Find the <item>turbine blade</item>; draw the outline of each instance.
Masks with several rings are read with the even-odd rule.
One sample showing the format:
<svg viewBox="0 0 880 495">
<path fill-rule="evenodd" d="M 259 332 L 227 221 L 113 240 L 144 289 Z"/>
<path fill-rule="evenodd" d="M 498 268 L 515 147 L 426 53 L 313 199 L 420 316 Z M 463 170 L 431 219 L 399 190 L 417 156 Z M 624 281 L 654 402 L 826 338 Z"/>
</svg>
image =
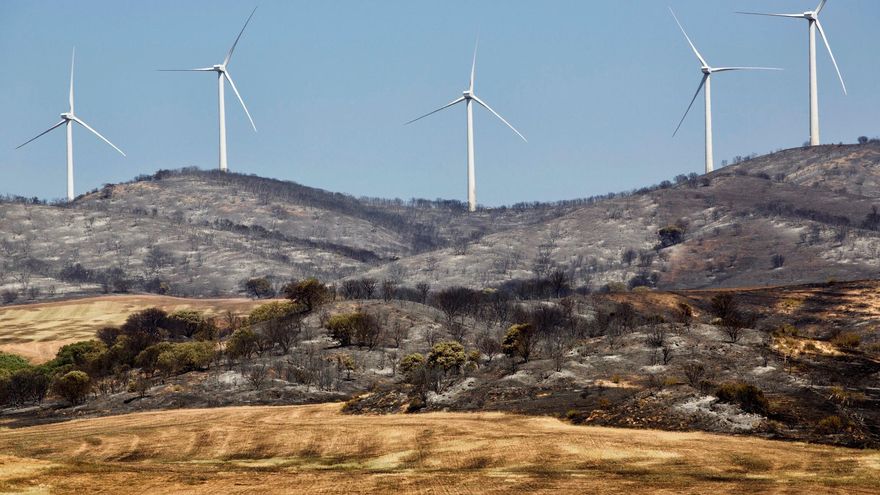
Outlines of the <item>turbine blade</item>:
<svg viewBox="0 0 880 495">
<path fill-rule="evenodd" d="M 95 130 L 88 125 L 83 121 L 74 115 L 71 120 L 75 121 L 93 133 L 124 156 L 126 156 L 124 152 Z"/>
<path fill-rule="evenodd" d="M 212 67 L 209 67 L 205 68 L 183 69 L 157 69 L 157 71 L 185 72 L 190 71 L 214 71 L 216 70 Z"/>
<path fill-rule="evenodd" d="M 717 72 L 732 71 L 752 71 L 756 70 L 763 71 L 780 71 L 785 70 L 781 68 L 759 67 L 722 67 L 720 68 L 712 68 L 711 71 L 713 73 Z"/>
<path fill-rule="evenodd" d="M 736 11 L 737 14 L 751 15 L 766 16 L 778 17 L 793 18 L 805 18 L 804 14 L 786 14 L 768 13 L 748 12 L 740 11 Z"/>
<path fill-rule="evenodd" d="M 65 119 L 61 121 L 34 137 L 20 145 L 14 149 L 18 149 L 46 134 L 58 127 L 66 123 Z"/>
<path fill-rule="evenodd" d="M 827 49 L 835 68 L 842 86 L 845 95 L 847 91 L 844 80 L 835 58 L 832 51 L 828 40 L 824 30 L 821 24 L 818 19 L 815 22 L 825 44 Z"/>
<path fill-rule="evenodd" d="M 475 72 L 475 65 L 476 61 L 477 51 L 479 40 L 476 41 L 473 57 L 472 68 L 470 76 L 470 84 L 469 88 L 472 93 L 474 88 Z"/>
<path fill-rule="evenodd" d="M 437 109 L 405 123 L 404 125 L 408 125 L 431 115 L 452 106 L 465 100 L 464 95 L 451 102 Z"/>
<path fill-rule="evenodd" d="M 223 72 L 224 76 L 229 83 L 235 94 L 238 98 L 255 132 L 257 131 L 255 124 L 247 108 L 228 71 L 228 70 Z"/>
<path fill-rule="evenodd" d="M 69 95 L 69 108 L 70 113 L 74 113 L 74 74 L 75 52 L 75 46 L 72 51 L 71 66 L 70 82 Z"/>
<path fill-rule="evenodd" d="M 819 5 L 818 6 L 815 10 L 815 14 L 818 15 L 822 10 L 824 8 L 827 1 L 828 0 L 821 0 Z"/>
<path fill-rule="evenodd" d="M 246 21 L 243 27 L 229 50 L 223 63 L 224 66 L 228 64 L 230 60 L 235 48 L 241 37 L 246 27 L 250 21 L 258 7 L 255 7 Z"/>
<path fill-rule="evenodd" d="M 504 123 L 512 130 L 523 139 L 524 142 L 528 142 L 526 138 L 516 129 L 499 114 L 494 110 L 487 104 L 477 97 L 475 96 L 472 98 L 479 104 L 485 108 L 498 118 Z"/>
<path fill-rule="evenodd" d="M 693 51 L 701 63 L 705 66 L 709 65 L 699 52 L 691 40 L 674 12 L 671 7 L 669 9 L 673 17 L 683 33 L 691 47 Z"/>
<path fill-rule="evenodd" d="M 705 83 L 709 76 L 704 74 L 700 84 L 697 89 L 687 109 L 678 125 L 673 134 L 673 138 L 675 136 L 682 125 L 685 119 L 692 107 L 697 97 L 705 84 Z"/>
</svg>

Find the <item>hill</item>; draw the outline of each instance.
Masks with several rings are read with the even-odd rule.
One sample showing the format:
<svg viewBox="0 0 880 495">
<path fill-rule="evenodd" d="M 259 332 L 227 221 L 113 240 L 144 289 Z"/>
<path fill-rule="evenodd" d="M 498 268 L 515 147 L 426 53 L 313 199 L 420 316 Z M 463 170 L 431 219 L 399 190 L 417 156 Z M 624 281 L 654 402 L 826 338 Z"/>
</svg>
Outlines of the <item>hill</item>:
<svg viewBox="0 0 880 495">
<path fill-rule="evenodd" d="M 457 201 L 387 200 L 354 197 L 272 179 L 197 170 L 164 171 L 83 195 L 70 205 L 47 205 L 13 199 L 0 203 L 0 292 L 6 302 L 102 292 L 147 291 L 186 296 L 216 297 L 242 294 L 245 279 L 266 275 L 277 287 L 289 279 L 313 276 L 330 282 L 365 276 L 407 284 L 497 286 L 516 280 L 544 277 L 559 269 L 574 287 L 597 289 L 609 284 L 646 285 L 672 289 L 775 285 L 872 277 L 880 247 L 880 216 L 872 210 L 880 194 L 880 144 L 836 145 L 788 150 L 743 161 L 703 177 L 685 176 L 633 192 L 566 202 L 483 209 L 472 215 Z"/>
<path fill-rule="evenodd" d="M 499 413 L 435 413 L 413 416 L 348 416 L 339 414 L 339 404 L 292 407 L 249 407 L 183 410 L 135 414 L 0 431 L 0 489 L 5 492 L 100 493 L 392 493 L 645 493 L 802 493 L 808 491 L 845 494 L 873 493 L 880 482 L 880 456 L 874 452 L 697 433 L 675 433 L 572 426 L 551 418 L 531 418 Z"/>
</svg>

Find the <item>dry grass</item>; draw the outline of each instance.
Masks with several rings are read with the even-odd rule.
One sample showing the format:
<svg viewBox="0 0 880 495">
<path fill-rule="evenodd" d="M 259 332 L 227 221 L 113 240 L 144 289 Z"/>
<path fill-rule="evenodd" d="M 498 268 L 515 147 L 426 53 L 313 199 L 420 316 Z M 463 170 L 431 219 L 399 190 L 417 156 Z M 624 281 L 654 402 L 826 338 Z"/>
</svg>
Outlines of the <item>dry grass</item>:
<svg viewBox="0 0 880 495">
<path fill-rule="evenodd" d="M 43 362 L 52 358 L 60 347 L 71 342 L 92 338 L 97 330 L 104 326 L 121 324 L 133 312 L 150 307 L 158 307 L 168 311 L 191 309 L 201 311 L 211 315 L 219 315 L 228 311 L 238 314 L 246 313 L 259 304 L 266 302 L 246 299 L 188 299 L 154 295 L 125 295 L 100 297 L 45 303 L 0 307 L 0 350 L 21 355 L 36 363 Z"/>
<path fill-rule="evenodd" d="M 550 418 L 521 417 L 499 413 L 372 416 L 341 416 L 338 403 L 314 406 L 244 407 L 143 413 L 0 431 L 0 492 L 105 493 L 487 493 L 629 493 L 876 493 L 880 482 L 880 452 L 864 451 L 695 433 L 681 433 L 572 426 Z"/>
</svg>

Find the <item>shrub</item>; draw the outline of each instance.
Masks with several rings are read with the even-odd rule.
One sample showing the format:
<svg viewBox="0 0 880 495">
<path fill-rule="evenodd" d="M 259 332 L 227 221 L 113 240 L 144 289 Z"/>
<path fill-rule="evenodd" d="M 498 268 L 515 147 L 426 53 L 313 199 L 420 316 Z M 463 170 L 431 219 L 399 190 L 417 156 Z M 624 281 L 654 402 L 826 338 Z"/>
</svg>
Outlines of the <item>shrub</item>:
<svg viewBox="0 0 880 495">
<path fill-rule="evenodd" d="M 91 380 L 88 374 L 81 371 L 70 371 L 54 381 L 52 385 L 53 392 L 66 400 L 73 405 L 81 404 L 85 399 L 91 388 Z"/>
<path fill-rule="evenodd" d="M 285 301 L 283 302 L 273 302 L 261 305 L 251 311 L 245 322 L 246 325 L 252 325 L 267 321 L 280 319 L 295 313 L 297 310 L 297 305 L 293 302 Z"/>
<path fill-rule="evenodd" d="M 408 375 L 417 369 L 425 365 L 426 361 L 425 356 L 419 353 L 414 353 L 404 357 L 401 361 L 399 367 L 403 374 Z"/>
<path fill-rule="evenodd" d="M 842 333 L 834 338 L 831 342 L 837 347 L 848 350 L 853 350 L 859 347 L 861 343 L 861 339 L 859 335 L 855 333 L 847 332 L 849 333 Z"/>
<path fill-rule="evenodd" d="M 659 244 L 660 248 L 666 248 L 680 243 L 683 241 L 685 232 L 681 226 L 676 225 L 672 225 L 660 229 L 658 232 Z"/>
<path fill-rule="evenodd" d="M 163 348 L 156 354 L 156 368 L 167 374 L 178 374 L 207 368 L 213 360 L 215 355 L 215 346 L 213 342 L 189 342 L 185 343 L 180 343 L 164 345 L 160 344 Z"/>
<path fill-rule="evenodd" d="M 216 337 L 217 330 L 215 324 L 201 313 L 197 311 L 187 310 L 181 310 L 168 315 L 165 325 L 169 333 L 171 338 L 185 338 L 187 339 L 196 338 L 200 340 L 211 340 Z"/>
<path fill-rule="evenodd" d="M 706 368 L 702 363 L 693 361 L 682 364 L 682 370 L 690 386 L 696 389 L 700 389 L 700 384 L 706 375 Z"/>
<path fill-rule="evenodd" d="M 717 398 L 721 401 L 738 405 L 743 411 L 756 414 L 767 415 L 769 411 L 769 403 L 760 389 L 753 385 L 741 382 L 729 382 L 720 385 L 715 394 Z"/>
<path fill-rule="evenodd" d="M 831 415 L 820 420 L 817 424 L 817 432 L 824 434 L 833 434 L 842 432 L 845 428 L 845 421 L 836 415 Z"/>
<path fill-rule="evenodd" d="M 19 369 L 13 372 L 4 371 L 0 371 L 0 403 L 10 404 L 15 406 L 22 405 L 26 403 L 38 403 L 42 401 L 46 394 L 49 388 L 50 380 L 44 370 L 28 366 L 29 367 Z"/>
<path fill-rule="evenodd" d="M 354 344 L 372 349 L 379 343 L 379 339 L 381 335 L 381 328 L 375 317 L 360 311 L 357 312 L 335 315 L 328 320 L 327 327 L 332 338 L 340 343 L 340 346 L 346 346 Z"/>
</svg>

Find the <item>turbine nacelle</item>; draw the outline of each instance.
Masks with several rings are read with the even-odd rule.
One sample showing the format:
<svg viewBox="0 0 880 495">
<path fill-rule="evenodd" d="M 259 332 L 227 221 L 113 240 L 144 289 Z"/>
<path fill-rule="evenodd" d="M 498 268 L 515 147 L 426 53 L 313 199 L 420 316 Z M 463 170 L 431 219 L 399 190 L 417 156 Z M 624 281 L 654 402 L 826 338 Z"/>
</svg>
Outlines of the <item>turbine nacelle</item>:
<svg viewBox="0 0 880 495">
<path fill-rule="evenodd" d="M 713 71 L 714 70 L 710 67 L 705 65 L 701 67 L 701 69 L 702 73 L 706 75 L 710 75 Z"/>
<path fill-rule="evenodd" d="M 65 112 L 60 114 L 60 118 L 63 120 L 67 121 L 74 120 L 75 118 L 74 114 L 71 112 Z"/>
<path fill-rule="evenodd" d="M 466 90 L 462 92 L 464 98 L 470 100 L 470 99 L 474 99 L 475 95 L 473 91 L 471 90 Z"/>
<path fill-rule="evenodd" d="M 808 11 L 803 13 L 803 17 L 808 20 L 813 21 L 818 20 L 818 16 L 817 12 L 812 11 Z"/>
<path fill-rule="evenodd" d="M 225 72 L 226 70 L 225 65 L 221 64 L 219 64 L 217 65 L 212 66 L 212 67 L 213 70 L 219 72 Z"/>
</svg>

